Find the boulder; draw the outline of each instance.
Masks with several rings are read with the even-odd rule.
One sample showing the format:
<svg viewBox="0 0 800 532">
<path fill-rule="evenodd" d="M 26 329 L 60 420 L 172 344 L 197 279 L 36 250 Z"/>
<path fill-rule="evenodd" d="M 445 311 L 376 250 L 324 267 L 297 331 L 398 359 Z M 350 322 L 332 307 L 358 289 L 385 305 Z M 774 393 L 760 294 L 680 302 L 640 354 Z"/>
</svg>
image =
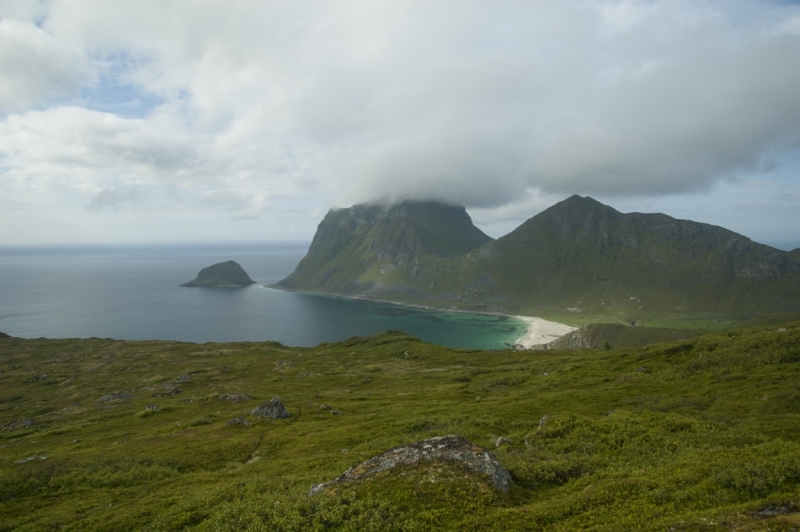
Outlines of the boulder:
<svg viewBox="0 0 800 532">
<path fill-rule="evenodd" d="M 236 417 L 227 421 L 226 424 L 230 426 L 235 426 L 239 425 L 247 427 L 251 425 L 250 424 L 245 417 Z"/>
<path fill-rule="evenodd" d="M 268 418 L 283 418 L 290 417 L 290 415 L 283 404 L 281 398 L 277 397 L 273 397 L 268 401 L 263 403 L 251 411 L 250 414 Z"/>
<path fill-rule="evenodd" d="M 7 423 L 3 425 L 1 430 L 13 430 L 32 427 L 37 425 L 36 419 L 31 418 L 24 418 L 16 420 Z"/>
<path fill-rule="evenodd" d="M 444 462 L 462 466 L 470 471 L 486 476 L 494 487 L 504 492 L 508 492 L 512 481 L 510 476 L 491 452 L 459 436 L 447 435 L 448 436 L 435 437 L 393 448 L 360 464 L 352 467 L 331 481 L 315 485 L 311 488 L 310 495 L 316 494 L 331 486 L 357 480 L 402 466 L 417 466 L 424 462 Z"/>
<path fill-rule="evenodd" d="M 233 403 L 238 403 L 250 401 L 253 398 L 249 395 L 245 394 L 233 393 L 235 394 L 220 394 L 219 399 L 227 401 Z"/>
</svg>

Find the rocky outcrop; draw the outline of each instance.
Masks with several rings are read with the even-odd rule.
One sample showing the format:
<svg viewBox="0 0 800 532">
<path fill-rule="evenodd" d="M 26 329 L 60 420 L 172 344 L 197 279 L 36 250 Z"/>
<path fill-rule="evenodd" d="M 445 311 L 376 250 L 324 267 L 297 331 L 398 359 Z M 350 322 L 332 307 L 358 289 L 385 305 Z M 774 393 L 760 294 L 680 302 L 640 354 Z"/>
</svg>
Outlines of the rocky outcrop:
<svg viewBox="0 0 800 532">
<path fill-rule="evenodd" d="M 252 398 L 250 395 L 237 393 L 231 394 L 220 394 L 219 399 L 227 401 L 233 403 L 238 403 L 250 401 Z"/>
<path fill-rule="evenodd" d="M 187 287 L 244 287 L 255 283 L 238 263 L 232 260 L 226 262 L 218 263 L 202 269 L 194 280 L 188 282 L 181 285 Z"/>
<path fill-rule="evenodd" d="M 11 336 L 5 333 L 1 332 L 0 333 L 0 339 L 7 338 L 11 338 Z"/>
<path fill-rule="evenodd" d="M 31 418 L 24 418 L 16 420 L 4 424 L 0 430 L 6 431 L 7 430 L 13 430 L 25 428 L 29 428 L 37 425 L 36 419 Z"/>
<path fill-rule="evenodd" d="M 474 473 L 486 476 L 493 486 L 504 492 L 509 491 L 512 480 L 510 476 L 491 452 L 459 436 L 447 435 L 448 436 L 435 437 L 393 448 L 371 459 L 352 467 L 331 481 L 315 485 L 311 488 L 310 495 L 316 494 L 332 486 L 362 479 L 381 472 L 404 466 L 417 466 L 425 462 L 443 462 L 460 466 Z"/>
<path fill-rule="evenodd" d="M 279 397 L 273 397 L 268 401 L 263 403 L 251 411 L 250 414 L 273 419 L 290 417 L 290 413 L 286 409 Z"/>
</svg>

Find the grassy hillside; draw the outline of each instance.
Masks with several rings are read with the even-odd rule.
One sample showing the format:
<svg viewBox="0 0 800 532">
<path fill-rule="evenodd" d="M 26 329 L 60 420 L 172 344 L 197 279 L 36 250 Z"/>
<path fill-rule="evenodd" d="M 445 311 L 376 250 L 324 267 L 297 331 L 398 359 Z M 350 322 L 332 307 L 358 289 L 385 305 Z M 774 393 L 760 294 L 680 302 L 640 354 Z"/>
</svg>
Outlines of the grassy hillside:
<svg viewBox="0 0 800 532">
<path fill-rule="evenodd" d="M 284 288 L 340 293 L 359 293 L 379 283 L 382 276 L 397 269 L 413 274 L 423 258 L 450 257 L 462 255 L 489 242 L 490 238 L 473 225 L 464 208 L 433 202 L 414 202 L 408 201 L 393 206 L 371 205 L 357 205 L 348 209 L 331 210 L 320 223 L 307 255 L 299 264 L 294 273 L 278 284 Z"/>
<path fill-rule="evenodd" d="M 37 420 L 32 427 L 0 430 L 0 530 L 506 530 L 794 530 L 800 522 L 800 322 L 785 326 L 725 331 L 670 344 L 611 351 L 482 352 L 443 348 L 395 332 L 311 348 L 288 348 L 276 343 L 191 344 L 171 342 L 124 342 L 105 339 L 67 340 L 0 339 L 0 425 L 26 418 Z M 457 434 L 494 451 L 515 482 L 507 495 L 456 468 L 439 465 L 391 472 L 308 498 L 309 488 L 395 445 L 443 434 Z M 293 416 L 277 420 L 249 418 L 250 426 L 225 423 L 278 394 Z M 224 394 L 250 394 L 252 401 L 235 404 L 219 397 Z M 508 437 L 510 443 L 494 449 L 497 437 Z"/>
<path fill-rule="evenodd" d="M 677 219 L 661 214 L 623 214 L 590 198 L 574 196 L 529 219 L 510 234 L 458 255 L 451 253 L 434 254 L 418 246 L 415 254 L 404 253 L 392 238 L 373 240 L 361 236 L 370 222 L 357 232 L 337 221 L 344 214 L 332 213 L 323 222 L 307 257 L 294 274 L 280 284 L 291 289 L 359 295 L 432 306 L 535 315 L 575 324 L 607 321 L 675 328 L 674 320 L 682 320 L 685 327 L 702 328 L 725 327 L 763 313 L 800 313 L 800 256 L 763 245 L 720 227 Z M 369 231 L 382 232 L 399 231 L 403 226 L 386 219 Z M 416 218 L 411 212 L 404 220 Z"/>
</svg>

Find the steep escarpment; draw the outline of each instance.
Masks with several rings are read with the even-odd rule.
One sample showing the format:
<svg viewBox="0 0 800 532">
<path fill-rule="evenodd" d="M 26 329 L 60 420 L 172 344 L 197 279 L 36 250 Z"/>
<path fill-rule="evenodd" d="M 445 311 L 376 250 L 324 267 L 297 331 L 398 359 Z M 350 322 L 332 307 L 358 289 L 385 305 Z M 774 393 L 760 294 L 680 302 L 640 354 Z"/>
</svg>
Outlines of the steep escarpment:
<svg viewBox="0 0 800 532">
<path fill-rule="evenodd" d="M 403 204 L 389 208 L 363 205 L 329 213 L 320 225 L 309 253 L 294 273 L 278 285 L 292 289 L 379 297 L 404 302 L 486 311 L 527 313 L 584 322 L 604 320 L 632 322 L 638 325 L 655 320 L 745 318 L 764 313 L 800 311 L 800 256 L 763 245 L 721 227 L 675 218 L 661 214 L 621 213 L 589 197 L 573 196 L 534 216 L 505 237 L 493 241 L 474 227 L 464 209 L 425 203 Z"/>
<path fill-rule="evenodd" d="M 424 263 L 435 258 L 451 258 L 464 254 L 489 242 L 491 238 L 475 227 L 465 209 L 436 202 L 414 202 L 409 201 L 391 206 L 372 204 L 357 205 L 347 209 L 332 209 L 319 225 L 308 253 L 290 276 L 278 283 L 278 287 L 310 291 L 362 294 L 378 294 L 388 291 L 402 291 L 404 280 L 413 278 L 421 272 Z"/>
</svg>

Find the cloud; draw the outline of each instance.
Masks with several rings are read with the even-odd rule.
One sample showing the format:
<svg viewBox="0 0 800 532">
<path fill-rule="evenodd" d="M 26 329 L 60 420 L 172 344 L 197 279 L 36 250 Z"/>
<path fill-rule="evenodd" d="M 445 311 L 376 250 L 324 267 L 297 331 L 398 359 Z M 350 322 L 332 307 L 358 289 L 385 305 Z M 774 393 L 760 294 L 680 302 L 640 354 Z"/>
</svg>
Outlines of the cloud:
<svg viewBox="0 0 800 532">
<path fill-rule="evenodd" d="M 627 1 L 538 3 L 462 1 L 422 2 L 226 2 L 54 0 L 23 16 L 1 11 L 0 38 L 14 46 L 0 46 L 0 104 L 7 114 L 0 122 L 0 206 L 40 202 L 80 204 L 82 209 L 204 208 L 242 219 L 254 218 L 287 198 L 314 197 L 339 205 L 375 199 L 438 199 L 480 208 L 482 218 L 499 219 L 518 211 L 508 205 L 540 205 L 529 198 L 585 193 L 607 197 L 654 196 L 703 190 L 781 164 L 800 149 L 800 7 L 760 2 L 645 2 Z M 96 92 L 110 76 L 155 105 L 141 107 L 136 115 L 99 111 L 89 87 Z M 53 98 L 73 95 L 71 101 L 52 103 Z"/>
<path fill-rule="evenodd" d="M 68 46 L 58 40 L 48 32 L 29 22 L 22 22 L 6 18 L 0 18 L 0 71 L 3 80 L 0 84 L 0 113 L 12 111 L 24 110 L 49 98 L 77 94 L 82 86 L 93 81 L 94 69 L 80 49 Z"/>
</svg>

